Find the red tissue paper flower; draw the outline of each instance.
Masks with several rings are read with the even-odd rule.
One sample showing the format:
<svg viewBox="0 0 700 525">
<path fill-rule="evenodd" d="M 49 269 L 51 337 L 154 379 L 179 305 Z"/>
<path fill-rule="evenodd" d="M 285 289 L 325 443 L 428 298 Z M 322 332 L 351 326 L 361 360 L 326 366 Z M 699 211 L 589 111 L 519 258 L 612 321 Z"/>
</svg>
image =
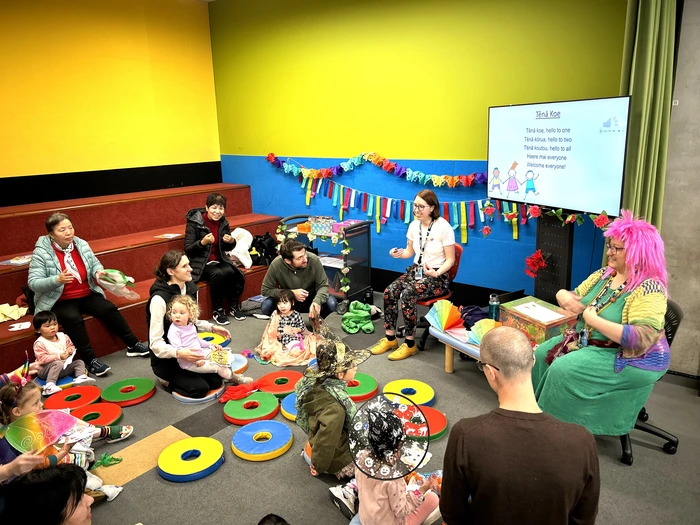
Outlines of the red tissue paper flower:
<svg viewBox="0 0 700 525">
<path fill-rule="evenodd" d="M 269 153 L 266 158 L 267 161 L 271 163 L 273 163 L 276 159 L 276 157 L 274 153 Z"/>
<path fill-rule="evenodd" d="M 516 210 L 515 212 L 505 213 L 504 216 L 507 220 L 512 221 L 513 219 L 517 219 L 518 216 L 518 212 Z"/>
<path fill-rule="evenodd" d="M 487 216 L 491 216 L 494 214 L 495 210 L 496 209 L 492 206 L 488 206 L 490 207 L 485 207 L 484 206 L 483 211 Z"/>
<path fill-rule="evenodd" d="M 541 216 L 541 211 L 540 207 L 536 205 L 531 205 L 533 206 L 529 206 L 528 211 L 530 218 L 537 218 Z"/>
<path fill-rule="evenodd" d="M 571 214 L 569 215 L 568 215 L 565 221 L 565 225 L 566 224 L 572 223 L 577 221 L 577 215 L 575 214 Z"/>
<path fill-rule="evenodd" d="M 596 217 L 593 222 L 594 222 L 595 226 L 601 229 L 604 229 L 610 222 L 610 220 L 607 215 L 605 215 L 601 214 Z"/>
<path fill-rule="evenodd" d="M 481 230 L 483 234 L 484 238 L 486 238 L 492 232 L 491 227 L 487 225 L 488 226 L 484 226 Z"/>
<path fill-rule="evenodd" d="M 547 267 L 546 258 L 545 254 L 539 249 L 530 256 L 525 259 L 526 265 L 525 273 L 529 276 L 533 278 L 537 277 L 537 274 L 539 270 Z"/>
</svg>

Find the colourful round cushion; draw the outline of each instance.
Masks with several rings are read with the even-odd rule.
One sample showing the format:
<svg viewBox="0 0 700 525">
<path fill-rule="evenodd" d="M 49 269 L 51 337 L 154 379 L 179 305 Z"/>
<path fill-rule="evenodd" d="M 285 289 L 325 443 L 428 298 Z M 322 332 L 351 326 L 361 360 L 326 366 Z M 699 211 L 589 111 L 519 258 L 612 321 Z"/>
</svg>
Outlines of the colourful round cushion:
<svg viewBox="0 0 700 525">
<path fill-rule="evenodd" d="M 291 393 L 284 398 L 281 403 L 281 412 L 284 417 L 289 420 L 294 421 L 296 420 L 297 413 L 295 405 L 296 401 L 296 393 Z"/>
<path fill-rule="evenodd" d="M 230 367 L 236 374 L 240 374 L 244 372 L 248 367 L 248 360 L 240 354 L 233 354 L 233 361 Z"/>
<path fill-rule="evenodd" d="M 99 402 L 91 404 L 71 411 L 71 415 L 77 418 L 87 422 L 95 426 L 108 426 L 113 425 L 121 419 L 122 415 L 122 408 L 112 403 Z"/>
<path fill-rule="evenodd" d="M 261 377 L 259 381 L 261 391 L 273 394 L 278 397 L 284 397 L 292 393 L 297 382 L 303 378 L 303 374 L 300 372 L 292 370 L 281 370 L 283 371 L 272 372 Z"/>
<path fill-rule="evenodd" d="M 431 406 L 435 401 L 435 393 L 432 387 L 425 383 L 417 380 L 407 379 L 399 379 L 391 382 L 384 386 L 383 392 L 398 393 L 405 396 L 417 405 L 424 406 Z M 403 402 L 399 396 L 398 403 Z"/>
<path fill-rule="evenodd" d="M 224 446 L 218 441 L 209 437 L 190 437 L 171 444 L 162 451 L 158 458 L 157 466 L 159 475 L 167 480 L 175 482 L 186 482 L 204 478 L 218 469 L 224 461 Z"/>
<path fill-rule="evenodd" d="M 427 422 L 431 441 L 436 440 L 445 435 L 447 428 L 447 420 L 446 415 L 436 409 L 429 406 L 422 406 L 421 410 Z M 413 415 L 417 412 L 417 408 L 414 406 L 403 405 L 404 409 L 400 409 L 396 411 L 397 415 L 403 419 L 408 419 L 408 423 L 404 423 L 404 428 L 406 435 L 413 437 L 419 440 L 425 440 L 426 436 L 419 433 L 421 429 L 425 428 L 424 425 L 414 424 L 410 421 Z"/>
<path fill-rule="evenodd" d="M 87 385 L 85 386 L 75 386 L 56 393 L 50 396 L 44 403 L 44 408 L 51 410 L 69 409 L 71 410 L 83 407 L 96 402 L 100 400 L 101 394 L 100 388 L 94 385 Z"/>
<path fill-rule="evenodd" d="M 378 391 L 378 383 L 376 379 L 369 375 L 364 373 L 356 373 L 355 378 L 348 383 L 347 392 L 350 398 L 355 402 L 359 402 L 367 400 L 373 397 Z"/>
<path fill-rule="evenodd" d="M 255 421 L 272 419 L 279 411 L 279 402 L 277 397 L 272 394 L 264 392 L 255 392 L 240 400 L 229 400 L 224 407 L 224 418 L 231 423 L 238 425 L 245 425 Z"/>
<path fill-rule="evenodd" d="M 74 383 L 75 377 L 69 376 L 64 376 L 66 377 L 60 378 L 56 381 L 56 385 L 61 388 L 64 389 L 71 387 Z M 37 377 L 34 380 L 35 383 L 44 388 L 46 381 Z"/>
<path fill-rule="evenodd" d="M 213 389 L 208 392 L 207 395 L 202 398 L 190 398 L 173 391 L 172 394 L 174 398 L 178 401 L 182 403 L 189 404 L 199 404 L 207 402 L 213 400 L 215 400 L 222 396 L 225 390 L 225 385 L 221 384 L 223 385 L 217 389 Z"/>
<path fill-rule="evenodd" d="M 112 384 L 105 389 L 102 394 L 103 401 L 110 402 L 123 407 L 132 406 L 144 402 L 155 394 L 155 385 L 152 380 L 144 378 L 129 378 Z"/>
<path fill-rule="evenodd" d="M 225 347 L 230 344 L 230 339 L 227 339 L 220 335 L 212 332 L 201 332 L 197 335 L 202 339 L 211 343 L 212 344 L 216 344 L 220 346 Z"/>
<path fill-rule="evenodd" d="M 292 446 L 293 438 L 292 430 L 284 423 L 277 421 L 257 421 L 244 426 L 233 435 L 231 448 L 235 455 L 250 461 L 265 461 L 281 456 Z"/>
</svg>

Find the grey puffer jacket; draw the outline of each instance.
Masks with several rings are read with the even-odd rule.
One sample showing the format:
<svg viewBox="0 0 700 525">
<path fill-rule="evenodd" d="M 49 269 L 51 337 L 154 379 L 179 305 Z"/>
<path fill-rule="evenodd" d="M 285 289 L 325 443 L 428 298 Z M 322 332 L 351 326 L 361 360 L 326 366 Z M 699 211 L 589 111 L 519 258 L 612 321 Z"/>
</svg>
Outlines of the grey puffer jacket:
<svg viewBox="0 0 700 525">
<path fill-rule="evenodd" d="M 58 257 L 55 252 L 49 234 L 38 238 L 32 256 L 29 267 L 28 282 L 29 288 L 35 292 L 35 312 L 50 310 L 63 294 L 64 285 L 57 282 L 57 277 L 62 271 Z M 88 276 L 88 283 L 91 290 L 104 296 L 104 291 L 97 284 L 94 277 L 96 272 L 103 270 L 103 267 L 92 251 L 88 243 L 78 237 L 74 237 L 73 241 L 78 252 L 85 265 Z"/>
</svg>

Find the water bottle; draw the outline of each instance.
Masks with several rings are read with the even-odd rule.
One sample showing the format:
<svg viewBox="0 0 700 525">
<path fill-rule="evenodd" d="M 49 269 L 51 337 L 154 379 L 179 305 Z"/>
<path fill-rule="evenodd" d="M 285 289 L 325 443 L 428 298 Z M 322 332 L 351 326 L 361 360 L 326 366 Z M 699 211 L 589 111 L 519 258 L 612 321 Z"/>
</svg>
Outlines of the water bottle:
<svg viewBox="0 0 700 525">
<path fill-rule="evenodd" d="M 500 302 L 497 294 L 490 294 L 489 304 L 488 317 L 498 322 L 500 318 Z"/>
<path fill-rule="evenodd" d="M 373 305 L 373 290 L 374 289 L 370 288 L 366 290 L 365 289 L 363 300 L 364 304 Z"/>
</svg>

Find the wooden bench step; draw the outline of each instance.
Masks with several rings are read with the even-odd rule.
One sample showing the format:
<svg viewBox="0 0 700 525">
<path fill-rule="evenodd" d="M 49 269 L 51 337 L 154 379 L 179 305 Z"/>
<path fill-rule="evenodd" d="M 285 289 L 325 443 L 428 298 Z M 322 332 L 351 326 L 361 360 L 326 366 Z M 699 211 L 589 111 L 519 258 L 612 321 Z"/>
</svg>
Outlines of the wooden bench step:
<svg viewBox="0 0 700 525">
<path fill-rule="evenodd" d="M 180 225 L 107 238 L 87 241 L 105 268 L 116 268 L 138 281 L 144 281 L 153 277 L 153 270 L 163 253 L 172 249 L 183 250 L 185 225 Z M 21 293 L 21 286 L 27 284 L 28 272 L 28 264 L 23 266 L 0 265 L 0 302 L 13 304 Z M 274 233 L 281 217 L 250 213 L 228 218 L 232 228 L 240 227 L 246 229 L 253 235 L 262 235 L 267 232 Z M 30 252 L 0 256 L 4 261 Z M 158 237 L 176 232 L 180 237 L 170 239 Z"/>
<path fill-rule="evenodd" d="M 19 332 L 10 332 L 9 328 L 12 324 L 22 322 L 31 322 L 33 316 L 27 315 L 17 321 L 0 323 L 0 371 L 13 370 L 24 361 L 25 350 L 29 353 L 30 360 L 34 359 L 32 346 L 36 336 L 33 327 Z M 107 294 L 108 299 L 117 306 L 134 333 L 142 341 L 147 341 L 146 307 L 149 297 L 149 290 L 155 279 L 136 282 L 133 290 L 140 295 L 140 299 L 132 300 Z M 124 345 L 121 340 L 109 332 L 99 320 L 90 316 L 85 316 L 86 330 L 99 358 L 124 349 Z M 266 266 L 254 266 L 247 270 L 243 270 L 246 276 L 246 284 L 243 295 L 243 299 L 260 294 L 262 281 L 267 271 Z M 199 302 L 202 319 L 210 319 L 212 314 L 208 283 L 200 282 L 198 286 L 199 290 Z M 232 321 L 228 327 L 230 331 L 243 328 L 242 324 Z"/>
<path fill-rule="evenodd" d="M 204 207 L 206 195 L 212 192 L 219 192 L 227 198 L 227 217 L 253 213 L 249 185 L 216 184 L 113 195 L 0 208 L 0 229 L 3 233 L 4 245 L 13 247 L 14 251 L 26 253 L 32 251 L 37 237 L 45 233 L 45 220 L 53 211 L 64 211 L 70 215 L 79 237 L 86 239 L 104 239 L 115 236 L 121 236 L 133 232 L 147 231 L 180 225 L 183 221 L 185 213 L 193 207 Z"/>
</svg>

